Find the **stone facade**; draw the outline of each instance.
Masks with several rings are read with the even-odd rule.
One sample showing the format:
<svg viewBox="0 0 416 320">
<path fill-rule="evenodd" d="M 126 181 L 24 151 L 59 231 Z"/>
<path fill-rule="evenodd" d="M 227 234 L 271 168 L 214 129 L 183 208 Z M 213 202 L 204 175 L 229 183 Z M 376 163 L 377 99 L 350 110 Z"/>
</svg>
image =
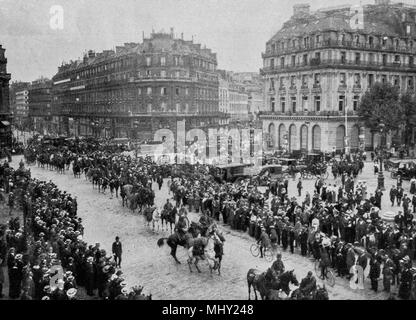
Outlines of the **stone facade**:
<svg viewBox="0 0 416 320">
<path fill-rule="evenodd" d="M 356 150 L 361 146 L 371 150 L 378 142 L 378 135 L 370 132 L 362 127 L 356 112 L 363 94 L 376 82 L 388 82 L 400 88 L 401 92 L 415 92 L 416 65 L 414 61 L 416 50 L 416 7 L 399 4 L 384 3 L 362 7 L 362 17 L 355 21 L 350 6 L 323 9 L 310 13 L 308 5 L 295 5 L 293 16 L 274 37 L 266 43 L 266 51 L 263 55 L 264 67 L 261 71 L 265 81 L 265 98 L 267 111 L 260 116 L 265 122 L 265 130 L 270 149 L 282 147 L 279 128 L 282 123 L 288 130 L 283 134 L 291 141 L 299 137 L 299 142 L 287 142 L 290 150 L 301 150 L 344 151 L 346 139 L 350 149 Z M 306 133 L 322 143 L 313 145 L 311 138 L 306 142 Z M 308 126 L 308 130 L 304 128 L 302 135 L 298 126 Z M 288 132 L 292 123 L 296 125 L 293 130 Z M 273 122 L 274 126 L 269 129 L 268 122 Z M 347 129 L 345 133 L 345 122 Z"/>
<path fill-rule="evenodd" d="M 198 127 L 205 128 L 219 125 L 223 115 L 218 108 L 218 78 L 216 72 L 217 61 L 216 54 L 198 44 L 174 37 L 173 30 L 169 33 L 153 33 L 141 43 L 127 43 L 114 51 L 110 50 L 99 53 L 89 51 L 82 61 L 77 61 L 62 65 L 53 79 L 53 88 L 52 115 L 60 118 L 60 131 L 71 135 L 92 135 L 104 137 L 125 137 L 152 140 L 156 130 L 163 128 L 176 128 L 176 122 L 185 120 L 187 130 Z"/>
<path fill-rule="evenodd" d="M 12 124 L 12 115 L 10 111 L 9 98 L 9 83 L 11 76 L 7 71 L 7 60 L 5 56 L 5 49 L 0 44 L 0 148 L 7 147 L 11 147 L 12 139 L 11 122 Z"/>
</svg>

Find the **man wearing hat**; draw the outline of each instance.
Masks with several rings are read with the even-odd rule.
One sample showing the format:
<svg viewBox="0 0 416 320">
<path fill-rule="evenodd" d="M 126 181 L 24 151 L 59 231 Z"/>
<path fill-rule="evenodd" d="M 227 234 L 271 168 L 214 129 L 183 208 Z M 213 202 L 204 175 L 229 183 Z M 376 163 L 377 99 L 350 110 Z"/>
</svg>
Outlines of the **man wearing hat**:
<svg viewBox="0 0 416 320">
<path fill-rule="evenodd" d="M 121 268 L 122 252 L 122 245 L 118 236 L 116 236 L 115 241 L 112 245 L 112 252 L 116 263 L 116 267 Z"/>
<path fill-rule="evenodd" d="M 66 295 L 67 293 L 68 300 L 77 300 L 76 297 L 77 289 L 73 288 L 69 288 L 71 289 L 67 290 Z"/>
</svg>

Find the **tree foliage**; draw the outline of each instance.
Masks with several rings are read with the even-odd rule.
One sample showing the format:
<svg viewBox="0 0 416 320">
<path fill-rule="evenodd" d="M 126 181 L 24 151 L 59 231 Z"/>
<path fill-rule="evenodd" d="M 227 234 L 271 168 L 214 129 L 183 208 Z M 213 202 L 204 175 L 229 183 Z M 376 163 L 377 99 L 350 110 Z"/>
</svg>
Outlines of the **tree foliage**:
<svg viewBox="0 0 416 320">
<path fill-rule="evenodd" d="M 413 129 L 416 125 L 416 99 L 411 92 L 407 92 L 402 95 L 400 100 L 401 118 L 401 122 L 403 126 L 403 142 L 408 145 L 410 142 L 410 137 L 411 139 Z"/>
<path fill-rule="evenodd" d="M 397 130 L 401 124 L 402 120 L 398 88 L 388 83 L 375 83 L 363 96 L 359 105 L 358 114 L 364 123 L 366 127 L 373 131 L 377 131 L 382 122 L 385 126 L 385 130 Z"/>
</svg>

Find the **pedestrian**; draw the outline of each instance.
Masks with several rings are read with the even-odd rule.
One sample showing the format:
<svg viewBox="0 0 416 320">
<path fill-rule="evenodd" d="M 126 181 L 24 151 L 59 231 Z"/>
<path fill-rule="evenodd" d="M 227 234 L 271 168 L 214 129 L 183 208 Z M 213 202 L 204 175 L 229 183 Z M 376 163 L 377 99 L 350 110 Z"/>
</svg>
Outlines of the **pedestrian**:
<svg viewBox="0 0 416 320">
<path fill-rule="evenodd" d="M 114 258 L 115 264 L 116 262 L 116 267 L 121 268 L 122 254 L 122 244 L 120 241 L 120 240 L 119 236 L 116 236 L 115 241 L 112 245 L 112 251 Z"/>
<path fill-rule="evenodd" d="M 397 194 L 397 190 L 395 186 L 393 184 L 390 190 L 390 194 L 389 192 L 390 197 L 391 205 L 394 206 L 394 204 Z"/>
<path fill-rule="evenodd" d="M 370 270 L 369 275 L 371 282 L 371 289 L 376 292 L 378 291 L 378 281 L 380 277 L 381 270 L 380 269 L 380 257 L 376 257 L 375 259 L 373 256 L 372 261 L 371 263 L 370 261 Z"/>
<path fill-rule="evenodd" d="M 302 180 L 300 177 L 299 180 L 297 184 L 298 196 L 300 197 L 302 196 L 302 192 L 301 194 L 303 186 L 302 185 Z"/>
</svg>

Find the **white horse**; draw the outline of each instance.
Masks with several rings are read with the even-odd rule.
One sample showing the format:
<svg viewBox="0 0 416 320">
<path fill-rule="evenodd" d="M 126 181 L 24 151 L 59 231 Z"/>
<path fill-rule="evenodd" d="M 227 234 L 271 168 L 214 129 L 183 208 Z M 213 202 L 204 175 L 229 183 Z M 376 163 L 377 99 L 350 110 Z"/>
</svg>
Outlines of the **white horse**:
<svg viewBox="0 0 416 320">
<path fill-rule="evenodd" d="M 159 231 L 160 227 L 161 213 L 159 209 L 157 208 L 153 211 L 152 218 L 152 223 L 153 231 L 155 231 L 155 225 L 157 225 L 157 231 Z"/>
</svg>

